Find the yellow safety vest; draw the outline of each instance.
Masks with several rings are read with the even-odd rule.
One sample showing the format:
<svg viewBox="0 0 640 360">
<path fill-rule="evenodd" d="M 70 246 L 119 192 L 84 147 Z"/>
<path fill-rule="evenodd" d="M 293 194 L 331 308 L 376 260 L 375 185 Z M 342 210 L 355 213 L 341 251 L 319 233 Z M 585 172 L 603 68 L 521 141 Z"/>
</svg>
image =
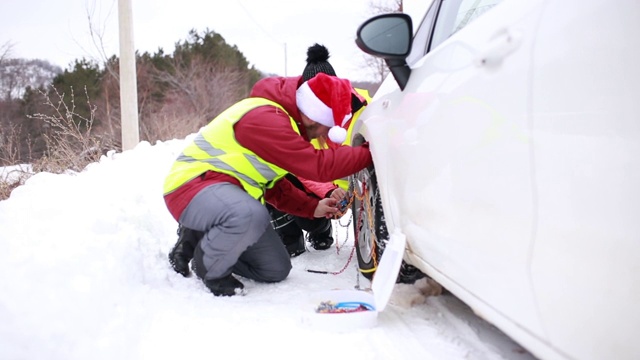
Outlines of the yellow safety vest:
<svg viewBox="0 0 640 360">
<path fill-rule="evenodd" d="M 346 138 L 342 145 L 351 145 L 352 132 L 355 124 L 358 118 L 367 106 L 363 106 L 355 113 L 354 113 L 347 132 Z M 348 178 L 343 178 L 332 181 L 334 184 L 340 187 L 346 191 L 348 190 L 349 184 Z M 365 98 L 368 105 L 371 101 L 371 98 L 367 90 L 363 89 L 355 88 L 356 92 Z M 311 142 L 315 149 L 320 149 L 327 148 L 327 145 L 321 146 L 315 138 Z"/>
<path fill-rule="evenodd" d="M 229 175 L 239 180 L 246 192 L 264 204 L 264 191 L 274 186 L 275 182 L 285 176 L 289 172 L 264 160 L 250 150 L 244 147 L 237 142 L 233 128 L 234 124 L 242 118 L 247 112 L 261 106 L 275 106 L 287 114 L 285 110 L 278 104 L 267 99 L 254 97 L 245 99 L 228 108 L 200 130 L 194 139 L 177 158 L 165 180 L 163 191 L 165 195 L 174 191 L 182 185 L 208 171 L 215 171 Z M 296 122 L 289 116 L 292 128 L 299 134 Z"/>
</svg>

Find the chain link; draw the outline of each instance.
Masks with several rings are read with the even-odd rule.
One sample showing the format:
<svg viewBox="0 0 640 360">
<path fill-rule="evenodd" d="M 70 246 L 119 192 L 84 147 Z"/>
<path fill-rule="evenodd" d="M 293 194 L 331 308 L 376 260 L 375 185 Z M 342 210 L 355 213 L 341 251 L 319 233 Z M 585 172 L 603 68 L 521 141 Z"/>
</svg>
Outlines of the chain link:
<svg viewBox="0 0 640 360">
<path fill-rule="evenodd" d="M 373 237 L 372 246 L 372 258 L 374 262 L 374 269 L 377 268 L 377 258 L 376 247 L 378 243 L 376 238 L 372 207 L 375 207 L 376 197 L 379 193 L 377 189 L 372 202 L 363 200 L 368 197 L 369 193 L 366 179 L 362 179 L 360 182 L 362 190 L 362 194 L 358 194 L 355 188 L 354 184 L 356 180 L 355 176 L 366 173 L 362 171 L 358 174 L 353 176 L 349 184 L 349 188 L 347 192 L 347 203 L 342 206 L 340 211 L 332 218 L 337 222 L 340 227 L 347 228 L 353 223 L 355 236 L 354 243 L 347 261 L 341 270 L 335 272 L 307 269 L 308 272 L 326 274 L 338 275 L 345 271 L 348 266 L 351 262 L 357 246 L 358 246 L 358 224 L 352 221 L 356 215 L 352 207 L 354 199 L 358 199 L 367 212 L 369 229 Z M 340 249 L 345 246 L 349 239 L 349 231 L 346 231 L 346 239 L 340 244 L 338 230 L 334 228 L 334 233 L 336 241 L 336 251 L 338 256 L 340 253 Z M 350 217 L 349 215 L 347 224 L 342 224 L 340 220 L 350 208 L 352 212 Z M 360 273 L 359 268 L 356 264 L 357 269 L 356 274 L 356 288 L 360 289 Z M 355 209 L 356 212 L 361 209 Z"/>
</svg>

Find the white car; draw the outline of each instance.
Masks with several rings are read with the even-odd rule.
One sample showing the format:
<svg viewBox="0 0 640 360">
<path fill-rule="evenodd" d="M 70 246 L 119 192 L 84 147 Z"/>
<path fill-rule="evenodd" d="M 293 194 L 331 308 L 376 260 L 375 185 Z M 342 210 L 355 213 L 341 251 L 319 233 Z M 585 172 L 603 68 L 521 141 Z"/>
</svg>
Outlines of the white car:
<svg viewBox="0 0 640 360">
<path fill-rule="evenodd" d="M 400 232 L 408 238 L 404 260 L 437 281 L 477 312 L 541 359 L 640 359 L 640 152 L 640 0 L 434 0 L 415 32 L 409 15 L 400 13 L 379 15 L 364 22 L 358 30 L 357 44 L 364 52 L 385 59 L 391 71 L 358 122 L 353 142 L 370 141 L 375 166 L 354 176 L 356 189 L 363 199 L 355 203 L 358 260 L 363 274 L 372 274 L 389 233 Z"/>
</svg>

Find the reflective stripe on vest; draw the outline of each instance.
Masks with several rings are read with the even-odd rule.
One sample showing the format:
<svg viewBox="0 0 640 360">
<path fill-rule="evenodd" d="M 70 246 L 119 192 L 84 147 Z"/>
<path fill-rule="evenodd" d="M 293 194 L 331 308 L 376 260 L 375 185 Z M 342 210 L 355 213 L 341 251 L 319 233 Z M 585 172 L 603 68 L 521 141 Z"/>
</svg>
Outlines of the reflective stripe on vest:
<svg viewBox="0 0 640 360">
<path fill-rule="evenodd" d="M 175 161 L 165 181 L 163 191 L 165 195 L 175 190 L 182 185 L 207 171 L 215 171 L 229 175 L 237 179 L 242 185 L 245 191 L 259 201 L 264 202 L 263 196 L 266 189 L 273 187 L 274 183 L 287 174 L 285 170 L 264 160 L 238 143 L 232 126 L 248 112 L 260 106 L 274 106 L 288 114 L 278 103 L 262 98 L 247 98 L 230 107 L 201 129 L 192 142 L 188 144 Z M 293 131 L 300 134 L 295 121 L 289 117 Z"/>
</svg>

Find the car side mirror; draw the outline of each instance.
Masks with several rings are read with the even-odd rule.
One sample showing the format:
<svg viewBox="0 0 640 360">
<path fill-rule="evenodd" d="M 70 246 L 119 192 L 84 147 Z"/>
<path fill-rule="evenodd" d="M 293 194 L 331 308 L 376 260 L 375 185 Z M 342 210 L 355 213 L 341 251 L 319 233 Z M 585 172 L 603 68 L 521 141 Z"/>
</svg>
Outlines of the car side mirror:
<svg viewBox="0 0 640 360">
<path fill-rule="evenodd" d="M 365 21 L 357 30 L 356 45 L 365 53 L 384 59 L 399 86 L 402 91 L 405 87 L 409 78 L 411 70 L 406 62 L 407 57 L 411 51 L 413 31 L 412 26 L 412 21 L 409 15 L 402 13 L 392 13 L 386 14 L 378 15 Z"/>
</svg>

